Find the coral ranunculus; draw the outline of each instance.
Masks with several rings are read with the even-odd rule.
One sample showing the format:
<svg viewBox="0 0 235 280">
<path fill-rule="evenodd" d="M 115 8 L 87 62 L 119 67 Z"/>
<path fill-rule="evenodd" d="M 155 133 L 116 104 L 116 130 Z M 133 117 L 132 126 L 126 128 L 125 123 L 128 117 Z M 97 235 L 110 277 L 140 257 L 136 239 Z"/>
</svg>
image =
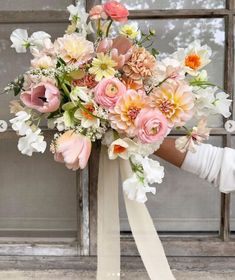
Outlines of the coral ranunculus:
<svg viewBox="0 0 235 280">
<path fill-rule="evenodd" d="M 124 5 L 119 2 L 115 1 L 109 1 L 103 5 L 105 13 L 109 16 L 112 20 L 120 22 L 124 22 L 127 21 L 127 17 L 129 16 L 129 12 L 124 6 Z"/>
<path fill-rule="evenodd" d="M 140 111 L 135 121 L 136 129 L 137 127 L 137 135 L 139 140 L 143 143 L 152 143 L 161 140 L 166 136 L 168 129 L 167 120 L 163 114 L 158 110 L 156 109 L 145 108 Z"/>
<path fill-rule="evenodd" d="M 79 134 L 72 130 L 68 130 L 70 131 L 67 131 L 59 137 L 56 141 L 56 143 L 52 150 L 54 153 L 54 157 L 57 162 L 63 162 L 65 163 L 67 168 L 74 170 L 83 169 L 86 167 L 91 151 L 91 142 L 89 138 L 83 135 Z"/>
<path fill-rule="evenodd" d="M 23 103 L 28 107 L 36 110 L 42 113 L 48 113 L 56 111 L 59 108 L 60 104 L 60 93 L 57 87 L 47 82 L 41 82 L 28 91 L 22 92 L 20 97 Z"/>
<path fill-rule="evenodd" d="M 101 80 L 95 89 L 95 101 L 102 106 L 108 109 L 113 107 L 115 106 L 117 101 L 120 97 L 126 93 L 126 89 L 125 85 L 116 78 L 108 78 Z"/>
</svg>

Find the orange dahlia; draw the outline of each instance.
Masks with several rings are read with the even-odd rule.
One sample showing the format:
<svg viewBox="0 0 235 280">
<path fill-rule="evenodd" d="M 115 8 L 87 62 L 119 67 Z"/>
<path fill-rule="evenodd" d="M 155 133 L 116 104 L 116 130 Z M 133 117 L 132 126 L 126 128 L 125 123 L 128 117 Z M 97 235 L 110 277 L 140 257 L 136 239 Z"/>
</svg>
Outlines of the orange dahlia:
<svg viewBox="0 0 235 280">
<path fill-rule="evenodd" d="M 160 86 L 154 89 L 150 95 L 151 101 L 151 106 L 157 108 L 164 114 L 168 121 L 171 126 L 176 125 L 184 125 L 186 121 L 187 121 L 192 117 L 193 113 L 194 101 L 193 94 L 190 87 L 184 83 L 165 83 Z"/>
<path fill-rule="evenodd" d="M 122 133 L 126 133 L 131 137 L 135 136 L 136 132 L 136 128 L 134 123 L 137 116 L 142 108 L 146 107 L 148 104 L 148 98 L 140 91 L 138 92 L 134 90 L 128 90 L 125 95 L 122 96 L 118 101 L 115 107 L 110 110 L 109 120 L 110 118 L 112 128 L 117 130 Z"/>
</svg>

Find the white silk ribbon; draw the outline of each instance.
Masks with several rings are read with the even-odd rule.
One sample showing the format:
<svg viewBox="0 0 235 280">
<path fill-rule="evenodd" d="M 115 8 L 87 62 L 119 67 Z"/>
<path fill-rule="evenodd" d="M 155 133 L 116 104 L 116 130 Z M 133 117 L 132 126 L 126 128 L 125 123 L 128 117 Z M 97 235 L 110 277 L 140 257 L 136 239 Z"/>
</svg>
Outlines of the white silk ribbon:
<svg viewBox="0 0 235 280">
<path fill-rule="evenodd" d="M 128 160 L 109 160 L 106 149 L 102 147 L 100 158 L 100 162 L 98 188 L 98 230 L 97 255 L 98 259 L 97 280 L 114 279 L 120 279 L 120 237 L 119 214 L 118 199 L 119 167 L 122 181 L 123 181 L 132 176 L 132 172 L 130 164 Z M 154 226 L 153 222 L 146 206 L 143 204 L 128 199 L 124 193 L 124 198 L 129 222 L 136 245 L 149 276 L 151 280 L 175 280 L 170 268 L 162 245 Z"/>
</svg>

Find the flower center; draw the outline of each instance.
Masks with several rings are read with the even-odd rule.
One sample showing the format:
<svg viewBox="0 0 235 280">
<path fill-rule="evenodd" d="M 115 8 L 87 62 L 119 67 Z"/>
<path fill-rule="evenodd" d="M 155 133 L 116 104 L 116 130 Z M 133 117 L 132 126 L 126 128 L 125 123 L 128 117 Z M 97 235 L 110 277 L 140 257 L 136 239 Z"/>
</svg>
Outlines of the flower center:
<svg viewBox="0 0 235 280">
<path fill-rule="evenodd" d="M 150 133 L 150 135 L 155 135 L 159 132 L 160 128 L 160 124 L 156 124 L 155 126 L 151 128 Z"/>
<path fill-rule="evenodd" d="M 102 62 L 100 66 L 101 70 L 107 70 L 108 67 L 107 64 L 103 63 Z"/>
<path fill-rule="evenodd" d="M 140 108 L 134 107 L 130 107 L 127 114 L 128 114 L 128 116 L 131 120 L 135 120 L 140 111 Z"/>
<path fill-rule="evenodd" d="M 126 150 L 126 148 L 122 146 L 118 145 L 114 145 L 114 152 L 115 154 L 119 154 L 125 152 Z"/>
<path fill-rule="evenodd" d="M 94 104 L 87 104 L 83 107 L 85 107 L 87 111 L 83 111 L 82 114 L 86 119 L 92 120 L 95 118 L 91 115 L 95 110 L 95 109 L 93 105 Z"/>
<path fill-rule="evenodd" d="M 107 86 L 105 90 L 105 95 L 109 97 L 113 97 L 116 96 L 117 92 L 118 94 L 118 89 L 115 84 L 111 84 L 107 85 Z"/>
<path fill-rule="evenodd" d="M 173 115 L 173 114 L 175 110 L 175 105 L 169 100 L 166 100 L 162 101 L 159 105 L 159 110 L 165 115 L 169 117 L 172 115 Z"/>
<path fill-rule="evenodd" d="M 189 54 L 185 59 L 185 65 L 195 70 L 199 68 L 201 65 L 201 60 L 200 56 L 194 53 L 193 54 Z"/>
</svg>

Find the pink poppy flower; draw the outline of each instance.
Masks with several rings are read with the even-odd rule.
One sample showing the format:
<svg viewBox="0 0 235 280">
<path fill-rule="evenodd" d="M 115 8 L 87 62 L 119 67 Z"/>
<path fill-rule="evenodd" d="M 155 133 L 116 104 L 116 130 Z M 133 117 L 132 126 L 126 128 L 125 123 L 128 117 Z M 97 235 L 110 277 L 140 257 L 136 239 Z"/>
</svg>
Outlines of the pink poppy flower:
<svg viewBox="0 0 235 280">
<path fill-rule="evenodd" d="M 112 20 L 120 22 L 124 22 L 127 21 L 127 17 L 129 16 L 129 12 L 128 11 L 124 6 L 124 5 L 119 2 L 115 1 L 107 1 L 103 6 L 105 12 Z"/>
<path fill-rule="evenodd" d="M 113 108 L 116 104 L 117 100 L 123 95 L 126 93 L 126 88 L 124 84 L 116 78 L 108 78 L 101 80 L 95 89 L 95 101 L 102 106 L 108 109 Z"/>
<path fill-rule="evenodd" d="M 50 83 L 46 82 L 41 82 L 33 87 L 28 91 L 22 92 L 20 97 L 23 103 L 28 107 L 36 110 L 42 113 L 47 113 L 56 111 L 59 108 L 60 104 L 60 93 L 57 87 Z"/>
<path fill-rule="evenodd" d="M 54 151 L 54 157 L 55 161 L 65 163 L 67 168 L 70 169 L 74 170 L 83 169 L 86 167 L 91 151 L 91 142 L 89 138 L 83 135 L 77 133 L 74 131 L 71 130 L 67 131 L 59 137 L 56 141 L 55 147 L 53 147 L 52 151 Z"/>
<path fill-rule="evenodd" d="M 159 110 L 155 109 L 147 108 L 143 108 L 140 112 L 135 120 L 135 123 L 137 131 L 137 136 L 139 140 L 143 143 L 152 143 L 161 140 L 166 136 L 168 129 L 167 119 L 165 117 Z"/>
</svg>

